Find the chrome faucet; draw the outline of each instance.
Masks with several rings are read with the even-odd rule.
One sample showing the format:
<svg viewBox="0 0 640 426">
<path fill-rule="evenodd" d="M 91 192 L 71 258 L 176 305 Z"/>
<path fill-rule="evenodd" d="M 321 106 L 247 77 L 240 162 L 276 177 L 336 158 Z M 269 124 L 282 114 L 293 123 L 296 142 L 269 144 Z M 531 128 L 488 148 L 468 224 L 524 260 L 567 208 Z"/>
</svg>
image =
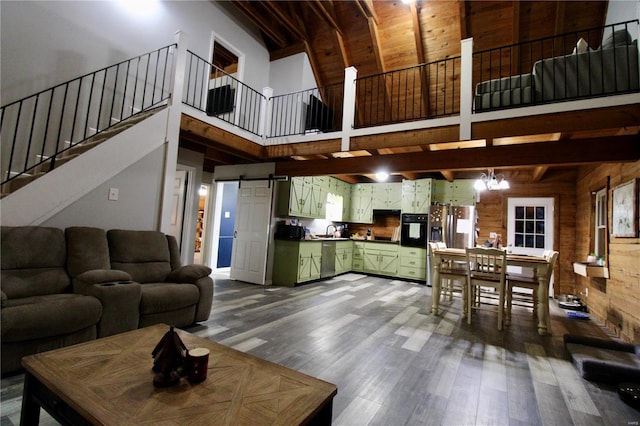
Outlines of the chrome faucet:
<svg viewBox="0 0 640 426">
<path fill-rule="evenodd" d="M 333 224 L 331 224 L 327 226 L 325 234 L 328 238 L 329 236 L 333 238 L 336 235 L 334 235 L 337 230 L 337 227 Z M 330 228 L 333 227 L 334 231 L 332 234 L 329 234 L 329 228 Z"/>
</svg>

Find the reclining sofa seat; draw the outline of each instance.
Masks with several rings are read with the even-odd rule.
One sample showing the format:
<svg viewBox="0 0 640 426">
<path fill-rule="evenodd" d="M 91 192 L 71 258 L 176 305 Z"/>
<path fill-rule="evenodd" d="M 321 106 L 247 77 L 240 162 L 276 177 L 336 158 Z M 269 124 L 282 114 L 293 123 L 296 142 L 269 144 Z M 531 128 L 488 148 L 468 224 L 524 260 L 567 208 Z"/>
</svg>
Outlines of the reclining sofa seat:
<svg viewBox="0 0 640 426">
<path fill-rule="evenodd" d="M 210 276 L 211 269 L 202 265 L 181 265 L 179 249 L 175 237 L 156 231 L 110 230 L 107 233 L 111 268 L 129 273 L 132 281 L 141 284 L 141 295 L 139 307 L 139 328 L 159 323 L 165 323 L 181 327 L 192 325 L 196 322 L 208 320 L 213 298 L 213 282 Z"/>
<path fill-rule="evenodd" d="M 21 369 L 21 357 L 95 339 L 97 335 L 97 326 L 102 314 L 102 306 L 99 300 L 94 297 L 73 293 L 71 278 L 66 271 L 67 253 L 64 234 L 61 229 L 37 226 L 11 227 L 2 226 L 0 236 L 2 252 L 0 277 L 2 294 L 0 319 L 2 346 L 1 369 L 3 376 Z"/>
</svg>

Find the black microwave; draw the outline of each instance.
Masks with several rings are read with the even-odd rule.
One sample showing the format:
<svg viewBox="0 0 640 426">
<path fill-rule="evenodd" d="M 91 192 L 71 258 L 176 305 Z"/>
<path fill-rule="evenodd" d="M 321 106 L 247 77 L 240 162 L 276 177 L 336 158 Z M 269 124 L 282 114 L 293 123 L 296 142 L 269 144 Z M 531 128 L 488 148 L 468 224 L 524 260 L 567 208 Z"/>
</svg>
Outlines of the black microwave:
<svg viewBox="0 0 640 426">
<path fill-rule="evenodd" d="M 299 240 L 304 239 L 305 234 L 304 227 L 294 225 L 290 225 L 279 223 L 276 228 L 275 239 L 282 240 Z"/>
</svg>

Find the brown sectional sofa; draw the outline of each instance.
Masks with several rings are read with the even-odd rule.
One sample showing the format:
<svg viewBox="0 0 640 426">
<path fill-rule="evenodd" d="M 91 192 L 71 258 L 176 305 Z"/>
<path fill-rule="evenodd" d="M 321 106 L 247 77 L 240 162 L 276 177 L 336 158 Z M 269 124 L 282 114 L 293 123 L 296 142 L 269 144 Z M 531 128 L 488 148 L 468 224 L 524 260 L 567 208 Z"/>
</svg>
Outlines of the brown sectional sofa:
<svg viewBox="0 0 640 426">
<path fill-rule="evenodd" d="M 22 227 L 1 227 L 1 302 L 2 376 L 20 370 L 23 356 L 98 338 L 158 323 L 165 323 L 183 327 L 208 319 L 213 298 L 213 281 L 210 276 L 211 269 L 201 265 L 181 265 L 179 249 L 175 237 L 155 231 L 109 230 L 86 227 L 72 227 L 65 230 L 49 227 L 26 226 Z"/>
</svg>

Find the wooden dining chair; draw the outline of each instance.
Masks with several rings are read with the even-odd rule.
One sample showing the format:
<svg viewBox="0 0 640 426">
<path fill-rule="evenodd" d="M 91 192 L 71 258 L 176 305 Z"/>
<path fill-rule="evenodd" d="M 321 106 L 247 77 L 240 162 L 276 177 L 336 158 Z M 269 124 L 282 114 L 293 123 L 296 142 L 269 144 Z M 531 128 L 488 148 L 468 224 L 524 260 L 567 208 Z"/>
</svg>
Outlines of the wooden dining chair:
<svg viewBox="0 0 640 426">
<path fill-rule="evenodd" d="M 441 298 L 446 298 L 448 296 L 450 301 L 453 300 L 453 293 L 457 292 L 462 295 L 464 312 L 466 312 L 466 266 L 457 262 L 447 261 L 440 263 L 439 268 Z M 433 257 L 433 253 L 435 250 L 448 248 L 444 242 L 429 242 L 429 256 Z"/>
<path fill-rule="evenodd" d="M 475 297 L 481 290 L 481 288 L 492 288 L 497 293 L 498 299 L 497 311 L 498 317 L 498 330 L 502 330 L 505 300 L 506 264 L 506 251 L 494 248 L 466 248 L 467 266 L 467 323 L 471 324 L 472 309 L 479 309 L 490 310 L 497 307 L 493 304 L 491 309 L 488 304 L 475 303 Z"/>
<path fill-rule="evenodd" d="M 539 277 L 534 274 L 533 276 L 526 276 L 521 274 L 511 273 L 507 273 L 506 276 L 506 318 L 505 318 L 507 325 L 511 319 L 511 313 L 514 296 L 519 300 L 523 300 L 532 304 L 533 315 L 537 316 L 538 300 L 537 296 L 539 285 Z M 545 286 L 549 286 L 553 271 L 558 258 L 559 252 L 550 250 L 551 251 L 545 251 L 543 255 L 546 259 L 548 263 L 547 271 L 543 280 Z M 530 289 L 531 293 L 521 291 L 518 289 Z"/>
</svg>

